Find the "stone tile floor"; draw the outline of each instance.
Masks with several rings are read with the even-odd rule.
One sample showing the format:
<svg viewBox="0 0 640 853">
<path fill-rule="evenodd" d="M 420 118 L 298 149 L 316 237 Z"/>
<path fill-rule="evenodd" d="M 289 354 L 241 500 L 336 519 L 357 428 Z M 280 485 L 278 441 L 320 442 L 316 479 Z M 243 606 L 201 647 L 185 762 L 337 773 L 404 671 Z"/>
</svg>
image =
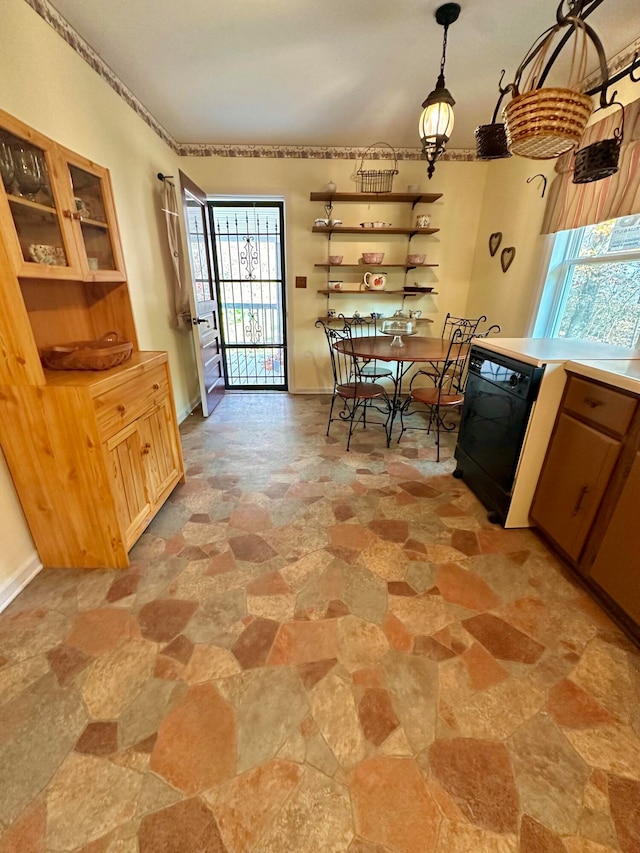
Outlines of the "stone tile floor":
<svg viewBox="0 0 640 853">
<path fill-rule="evenodd" d="M 192 416 L 182 430 L 188 476 L 133 550 L 129 571 L 45 570 L 0 617 L 0 852 L 82 851 L 86 853 L 477 853 L 591 853 L 640 851 L 640 654 L 530 531 L 508 531 L 488 525 L 485 511 L 460 481 L 452 479 L 451 436 L 438 466 L 431 438 L 414 431 L 387 451 L 380 430 L 358 432 L 348 455 L 341 423 L 325 438 L 327 398 L 263 394 L 228 395 L 208 422 Z"/>
</svg>

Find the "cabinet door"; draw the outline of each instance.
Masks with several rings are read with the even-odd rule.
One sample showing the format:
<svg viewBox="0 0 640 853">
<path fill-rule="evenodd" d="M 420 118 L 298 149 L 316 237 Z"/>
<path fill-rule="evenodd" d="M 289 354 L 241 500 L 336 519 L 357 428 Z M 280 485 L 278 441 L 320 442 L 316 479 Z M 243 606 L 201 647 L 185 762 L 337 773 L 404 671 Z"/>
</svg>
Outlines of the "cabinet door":
<svg viewBox="0 0 640 853">
<path fill-rule="evenodd" d="M 590 572 L 590 577 L 600 585 L 636 622 L 640 623 L 640 527 L 638 523 L 638 508 L 640 504 L 640 453 L 637 454 Z"/>
<path fill-rule="evenodd" d="M 80 261 L 68 204 L 68 197 L 64 191 L 60 163 L 56 155 L 56 146 L 49 140 L 4 113 L 0 112 L 0 225 L 15 274 L 22 277 L 53 279 L 80 277 Z"/>
<path fill-rule="evenodd" d="M 134 423 L 116 434 L 106 445 L 116 504 L 116 510 L 123 531 L 127 549 L 133 544 L 151 512 L 151 503 L 145 483 L 145 471 L 142 458 L 142 441 L 138 429 L 138 422 Z"/>
<path fill-rule="evenodd" d="M 169 398 L 167 395 L 154 410 L 138 421 L 142 447 L 142 456 L 148 493 L 151 503 L 154 504 L 163 499 L 164 493 L 171 489 L 181 477 L 180 455 L 178 451 Z"/>
<path fill-rule="evenodd" d="M 125 279 L 124 262 L 118 234 L 115 210 L 108 171 L 101 167 L 65 149 L 61 149 L 66 171 L 66 190 L 69 196 L 75 235 L 84 279 L 90 281 L 120 281 Z"/>
<path fill-rule="evenodd" d="M 620 443 L 561 412 L 537 488 L 531 512 L 532 519 L 573 561 L 577 561 L 608 483 L 620 450 Z"/>
</svg>

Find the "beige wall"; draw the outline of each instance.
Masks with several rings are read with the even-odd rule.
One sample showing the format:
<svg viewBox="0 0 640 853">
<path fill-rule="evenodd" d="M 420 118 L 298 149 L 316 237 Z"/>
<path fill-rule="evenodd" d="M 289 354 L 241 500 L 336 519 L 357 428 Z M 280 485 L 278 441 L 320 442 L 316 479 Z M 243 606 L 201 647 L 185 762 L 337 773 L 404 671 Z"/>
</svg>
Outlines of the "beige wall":
<svg viewBox="0 0 640 853">
<path fill-rule="evenodd" d="M 540 282 L 546 265 L 547 251 L 552 238 L 540 236 L 540 230 L 546 199 L 541 198 L 542 179 L 538 178 L 527 185 L 527 179 L 538 173 L 545 173 L 551 181 L 555 161 L 532 161 L 517 157 L 489 162 L 466 312 L 468 316 L 486 315 L 490 323 L 499 323 L 506 338 L 528 336 L 532 313 L 537 304 Z M 502 249 L 515 246 L 516 254 L 507 272 L 503 273 L 500 260 Z M 489 253 L 489 236 L 496 232 L 502 232 L 502 241 L 494 258 Z"/>
<path fill-rule="evenodd" d="M 186 412 L 192 399 L 197 396 L 197 382 L 193 369 L 191 340 L 188 335 L 173 330 L 169 325 L 170 301 L 167 284 L 170 280 L 170 262 L 163 240 L 163 224 L 157 196 L 160 184 L 155 176 L 158 171 L 177 175 L 177 158 L 157 136 L 23 0 L 2 0 L 2 50 L 0 54 L 0 107 L 57 141 L 109 168 L 111 172 L 139 339 L 141 348 L 167 350 L 170 358 L 178 411 Z M 35 559 L 33 545 L 3 459 L 0 469 L 0 591 L 22 567 Z"/>
<path fill-rule="evenodd" d="M 316 319 L 327 311 L 327 298 L 317 293 L 318 289 L 326 288 L 327 272 L 314 269 L 314 264 L 325 262 L 329 254 L 327 236 L 310 232 L 316 217 L 324 216 L 322 203 L 309 201 L 310 192 L 323 190 L 327 182 L 333 179 L 339 191 L 355 191 L 356 187 L 352 177 L 359 164 L 352 160 L 241 159 L 213 157 L 182 158 L 182 169 L 208 194 L 283 198 L 285 202 L 290 383 L 291 390 L 298 392 L 325 390 L 329 388 L 329 371 L 324 336 L 313 326 Z M 485 163 L 439 162 L 433 180 L 428 181 L 424 162 L 400 162 L 393 186 L 394 191 L 405 191 L 409 184 L 418 184 L 424 192 L 442 192 L 441 201 L 412 210 L 410 205 L 336 205 L 332 216 L 342 219 L 345 225 L 355 225 L 364 220 L 380 219 L 400 226 L 413 224 L 417 211 L 432 214 L 431 226 L 442 229 L 436 235 L 415 237 L 411 243 L 411 251 L 427 253 L 427 262 L 441 264 L 435 270 L 409 273 L 408 283 L 418 280 L 434 286 L 439 295 L 407 299 L 406 306 L 419 309 L 434 322 L 427 333 L 439 335 L 445 313 L 462 313 L 465 309 L 474 256 L 478 224 L 487 168 Z M 402 263 L 407 256 L 407 238 L 399 235 L 380 240 L 345 235 L 332 238 L 332 251 L 354 264 L 362 251 L 382 250 L 388 263 Z M 331 296 L 330 306 L 346 314 L 380 311 L 388 314 L 402 305 L 402 296 L 372 294 L 366 297 Z M 343 279 L 345 287 L 357 288 L 365 268 L 360 271 L 332 270 L 332 277 Z M 403 272 L 390 270 L 387 288 L 401 288 L 404 282 Z M 295 289 L 295 276 L 307 276 L 307 289 Z"/>
</svg>

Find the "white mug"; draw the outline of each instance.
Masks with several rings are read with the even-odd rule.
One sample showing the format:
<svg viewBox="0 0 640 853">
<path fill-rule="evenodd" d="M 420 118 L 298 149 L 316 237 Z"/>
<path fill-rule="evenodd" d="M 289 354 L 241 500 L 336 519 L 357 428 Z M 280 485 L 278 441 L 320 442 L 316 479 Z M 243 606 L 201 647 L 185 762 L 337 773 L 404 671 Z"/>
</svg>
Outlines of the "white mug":
<svg viewBox="0 0 640 853">
<path fill-rule="evenodd" d="M 328 284 L 329 289 L 332 290 L 338 291 L 342 290 L 343 282 L 341 281 L 329 281 Z"/>
<path fill-rule="evenodd" d="M 416 228 L 427 228 L 429 227 L 431 216 L 421 214 L 416 217 Z"/>
</svg>

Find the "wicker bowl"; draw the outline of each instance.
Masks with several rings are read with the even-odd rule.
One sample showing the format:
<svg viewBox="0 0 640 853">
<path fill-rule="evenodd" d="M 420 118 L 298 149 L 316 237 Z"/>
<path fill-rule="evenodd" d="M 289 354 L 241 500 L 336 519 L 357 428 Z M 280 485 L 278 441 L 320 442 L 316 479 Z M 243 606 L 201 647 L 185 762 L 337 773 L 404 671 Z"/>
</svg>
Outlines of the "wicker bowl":
<svg viewBox="0 0 640 853">
<path fill-rule="evenodd" d="M 41 352 L 41 358 L 45 366 L 54 370 L 105 370 L 118 366 L 130 358 L 133 352 L 133 345 L 131 341 L 122 340 L 114 333 L 110 333 L 99 340 L 91 341 L 81 341 L 44 348 Z"/>
<path fill-rule="evenodd" d="M 593 109 L 592 99 L 587 95 L 576 92 L 570 89 L 554 88 L 543 88 L 534 90 L 517 96 L 505 107 L 503 115 L 509 148 L 512 153 L 532 159 L 550 159 L 555 158 L 578 145 Z"/>
</svg>

